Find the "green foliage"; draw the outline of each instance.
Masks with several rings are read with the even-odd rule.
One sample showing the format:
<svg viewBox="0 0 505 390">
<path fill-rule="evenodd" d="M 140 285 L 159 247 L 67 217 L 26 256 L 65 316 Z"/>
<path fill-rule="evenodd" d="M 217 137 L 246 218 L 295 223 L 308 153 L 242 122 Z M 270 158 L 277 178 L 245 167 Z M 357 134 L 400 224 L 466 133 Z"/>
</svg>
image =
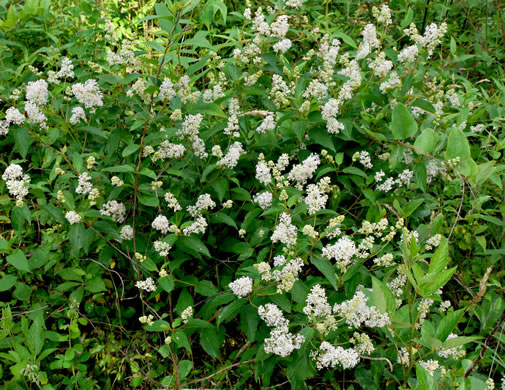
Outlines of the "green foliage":
<svg viewBox="0 0 505 390">
<path fill-rule="evenodd" d="M 383 3 L 285 1 L 269 2 L 117 0 L 92 1 L 0 0 L 0 173 L 0 307 L 0 381 L 4 389 L 187 388 L 199 387 L 248 388 L 485 389 L 504 375 L 504 250 L 505 223 L 503 119 L 505 115 L 504 59 L 505 7 L 498 1 L 425 2 L 397 0 L 384 9 Z"/>
</svg>

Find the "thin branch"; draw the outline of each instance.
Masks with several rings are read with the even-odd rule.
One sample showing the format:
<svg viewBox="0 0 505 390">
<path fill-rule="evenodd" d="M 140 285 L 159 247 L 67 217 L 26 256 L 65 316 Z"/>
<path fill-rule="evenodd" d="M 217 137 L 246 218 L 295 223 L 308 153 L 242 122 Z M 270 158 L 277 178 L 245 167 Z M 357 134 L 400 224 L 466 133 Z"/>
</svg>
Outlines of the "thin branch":
<svg viewBox="0 0 505 390">
<path fill-rule="evenodd" d="M 255 359 L 251 359 L 243 362 L 238 362 L 223 368 L 220 370 L 204 378 L 194 380 L 185 384 L 187 386 L 196 383 L 205 381 L 227 370 L 238 366 L 247 364 L 251 363 L 255 361 Z"/>
</svg>

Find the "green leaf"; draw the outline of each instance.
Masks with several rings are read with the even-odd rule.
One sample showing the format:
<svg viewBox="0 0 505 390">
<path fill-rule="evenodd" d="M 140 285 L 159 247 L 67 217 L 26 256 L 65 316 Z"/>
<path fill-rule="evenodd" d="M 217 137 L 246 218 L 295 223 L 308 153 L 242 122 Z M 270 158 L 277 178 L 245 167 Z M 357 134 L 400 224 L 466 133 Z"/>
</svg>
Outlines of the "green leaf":
<svg viewBox="0 0 505 390">
<path fill-rule="evenodd" d="M 376 278 L 372 276 L 372 288 L 373 294 L 374 304 L 381 313 L 394 313 L 396 309 L 396 303 L 395 298 L 390 289 L 383 282 Z"/>
<path fill-rule="evenodd" d="M 185 325 L 185 329 L 193 328 L 204 329 L 216 329 L 213 325 L 206 321 L 200 319 L 190 318 L 186 324 Z"/>
<path fill-rule="evenodd" d="M 462 131 L 457 128 L 453 128 L 450 132 L 448 137 L 446 155 L 446 159 L 453 159 L 457 157 L 463 159 L 470 156 L 470 146 L 467 138 Z"/>
<path fill-rule="evenodd" d="M 220 338 L 219 338 L 218 334 L 215 329 L 204 329 L 200 334 L 200 343 L 204 351 L 209 355 L 214 358 L 220 358 L 219 350 L 221 346 Z"/>
<path fill-rule="evenodd" d="M 126 157 L 134 153 L 138 150 L 140 149 L 140 145 L 134 144 L 130 144 L 123 150 L 122 155 L 122 157 Z"/>
<path fill-rule="evenodd" d="M 10 275 L 6 275 L 1 279 L 0 280 L 0 292 L 6 291 L 13 287 L 15 284 L 17 280 L 17 277 L 9 274 Z"/>
<path fill-rule="evenodd" d="M 237 299 L 226 306 L 224 307 L 217 317 L 217 326 L 224 322 L 228 322 L 232 320 L 237 315 L 244 303 L 244 299 Z"/>
<path fill-rule="evenodd" d="M 440 272 L 446 268 L 449 262 L 448 245 L 448 241 L 446 238 L 442 238 L 440 245 L 430 259 L 430 263 L 428 271 L 429 273 L 433 273 L 435 274 Z"/>
<path fill-rule="evenodd" d="M 417 389 L 422 390 L 436 390 L 437 388 L 437 383 L 434 381 L 434 377 L 422 366 L 418 363 L 416 365 L 416 374 L 419 386 L 418 385 Z"/>
<path fill-rule="evenodd" d="M 20 128 L 13 131 L 15 142 L 16 147 L 22 157 L 25 158 L 28 152 L 32 142 L 29 132 L 26 128 Z"/>
<path fill-rule="evenodd" d="M 30 269 L 29 264 L 25 256 L 24 252 L 18 249 L 11 254 L 12 255 L 7 256 L 7 262 L 13 266 L 20 271 L 26 272 L 30 272 Z"/>
<path fill-rule="evenodd" d="M 158 278 L 158 283 L 162 289 L 168 293 L 170 293 L 174 288 L 174 280 L 172 276 L 168 275 L 164 277 L 159 279 Z"/>
<path fill-rule="evenodd" d="M 193 366 L 193 362 L 189 360 L 181 360 L 178 365 L 178 369 L 180 378 L 183 379 L 187 377 L 187 376 L 190 372 Z"/>
<path fill-rule="evenodd" d="M 309 132 L 309 137 L 316 143 L 322 146 L 326 149 L 328 149 L 336 153 L 336 149 L 334 145 L 332 137 L 330 135 L 325 128 L 318 127 L 318 128 L 311 129 Z"/>
<path fill-rule="evenodd" d="M 103 291 L 107 291 L 106 285 L 105 284 L 103 280 L 100 276 L 97 276 L 87 281 L 86 282 L 86 289 L 91 292 L 94 293 L 102 292 Z"/>
<path fill-rule="evenodd" d="M 158 207 L 159 205 L 159 201 L 158 197 L 154 196 L 147 195 L 140 192 L 138 198 L 140 203 L 146 206 L 151 207 Z"/>
<path fill-rule="evenodd" d="M 443 349 L 448 349 L 455 348 L 474 341 L 481 339 L 481 337 L 479 336 L 458 336 L 458 337 L 447 340 L 442 344 Z"/>
<path fill-rule="evenodd" d="M 223 223 L 230 226 L 236 228 L 234 229 L 238 229 L 238 228 L 235 222 L 231 217 L 227 215 L 222 212 L 219 212 L 214 215 L 211 216 L 210 221 L 212 223 Z"/>
<path fill-rule="evenodd" d="M 44 343 L 44 339 L 42 325 L 41 321 L 34 321 L 28 332 L 26 336 L 26 343 L 31 353 L 36 356 L 40 354 Z"/>
<path fill-rule="evenodd" d="M 402 217 L 405 218 L 409 217 L 424 201 L 424 199 L 417 199 L 410 201 L 408 205 L 403 209 L 403 212 Z"/>
<path fill-rule="evenodd" d="M 185 236 L 179 238 L 176 243 L 176 246 L 185 252 L 191 254 L 199 256 L 203 254 L 208 257 L 211 257 L 209 250 L 201 240 L 195 237 L 191 236 Z"/>
<path fill-rule="evenodd" d="M 216 285 L 214 285 L 211 281 L 207 280 L 203 280 L 198 282 L 195 286 L 195 292 L 203 296 L 211 296 L 215 295 L 220 292 Z"/>
<path fill-rule="evenodd" d="M 442 341 L 445 341 L 449 335 L 455 328 L 462 317 L 463 312 L 464 313 L 465 309 L 461 309 L 453 312 L 448 312 L 441 320 L 438 326 L 437 331 L 437 338 Z"/>
<path fill-rule="evenodd" d="M 419 136 L 415 138 L 414 147 L 429 154 L 433 154 L 433 152 L 438 142 L 439 137 L 437 133 L 432 129 L 428 128 L 423 130 Z M 414 150 L 419 154 L 423 154 L 418 151 L 419 150 Z"/>
<path fill-rule="evenodd" d="M 352 47 L 356 49 L 358 47 L 356 43 L 351 37 L 344 33 L 340 31 L 334 31 L 333 34 L 334 37 L 340 38 L 347 44 Z"/>
<path fill-rule="evenodd" d="M 325 259 L 320 259 L 313 256 L 310 259 L 311 263 L 325 276 L 329 283 L 333 286 L 335 290 L 338 290 L 337 282 L 334 267 L 329 260 Z"/>
<path fill-rule="evenodd" d="M 449 269 L 441 271 L 438 273 L 428 273 L 421 278 L 421 280 L 418 280 L 419 291 L 425 298 L 433 294 L 446 284 L 451 278 L 455 271 L 456 271 L 457 267 L 454 267 Z"/>
<path fill-rule="evenodd" d="M 184 347 L 190 355 L 192 352 L 191 347 L 187 336 L 185 332 L 181 330 L 177 330 L 174 334 L 173 339 L 178 346 L 180 347 Z"/>
<path fill-rule="evenodd" d="M 242 307 L 240 317 L 241 328 L 244 332 L 246 336 L 248 341 L 252 342 L 255 339 L 259 322 L 260 320 L 257 310 L 250 305 L 246 305 Z"/>
<path fill-rule="evenodd" d="M 196 114 L 201 113 L 199 114 L 214 116 L 218 117 L 227 118 L 227 116 L 222 110 L 218 104 L 214 103 L 205 103 L 201 102 L 193 105 L 188 105 L 188 114 Z"/>
<path fill-rule="evenodd" d="M 362 170 L 356 167 L 347 167 L 343 169 L 343 172 L 346 173 L 354 175 L 360 176 L 366 179 L 367 177 L 366 173 Z"/>
<path fill-rule="evenodd" d="M 403 139 L 408 138 L 414 136 L 417 132 L 418 126 L 416 121 L 408 109 L 401 103 L 397 103 L 393 109 L 392 118 L 392 122 L 391 127 L 393 135 L 396 139 Z"/>
<path fill-rule="evenodd" d="M 124 173 L 129 172 L 133 172 L 136 170 L 130 165 L 119 165 L 121 166 L 117 166 L 107 167 L 103 169 L 102 170 L 102 171 L 109 172 L 115 172 Z"/>
</svg>

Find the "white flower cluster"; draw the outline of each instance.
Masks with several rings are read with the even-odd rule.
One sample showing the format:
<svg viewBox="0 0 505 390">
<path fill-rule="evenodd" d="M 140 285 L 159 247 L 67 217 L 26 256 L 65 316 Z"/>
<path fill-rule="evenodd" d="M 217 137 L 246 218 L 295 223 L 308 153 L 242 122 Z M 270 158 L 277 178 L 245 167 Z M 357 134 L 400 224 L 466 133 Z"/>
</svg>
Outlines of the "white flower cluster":
<svg viewBox="0 0 505 390">
<path fill-rule="evenodd" d="M 122 227 L 120 233 L 120 238 L 127 241 L 130 240 L 132 240 L 134 236 L 134 232 L 132 227 L 130 225 L 126 225 Z"/>
<path fill-rule="evenodd" d="M 142 290 L 144 290 L 148 292 L 153 292 L 156 290 L 156 286 L 153 279 L 150 277 L 143 281 L 137 281 L 135 285 L 138 288 Z"/>
<path fill-rule="evenodd" d="M 316 317 L 323 317 L 331 314 L 331 307 L 328 303 L 324 289 L 318 284 L 313 286 L 310 292 L 307 297 L 306 301 L 306 305 L 303 310 L 304 314 L 308 316 L 314 315 Z"/>
<path fill-rule="evenodd" d="M 17 125 L 21 125 L 25 122 L 25 118 L 23 114 L 17 109 L 13 107 L 8 108 L 6 111 L 4 120 L 0 121 L 0 135 L 6 135 L 8 134 L 10 125 L 13 123 Z"/>
<path fill-rule="evenodd" d="M 334 259 L 338 267 L 343 271 L 348 266 L 352 263 L 352 258 L 357 252 L 356 246 L 354 242 L 349 237 L 345 236 L 339 239 L 335 244 L 323 247 L 322 252 L 323 257 L 330 259 Z"/>
<path fill-rule="evenodd" d="M 253 196 L 253 201 L 259 205 L 263 210 L 265 210 L 271 207 L 272 203 L 273 197 L 271 192 L 262 192 L 264 193 L 259 193 Z"/>
<path fill-rule="evenodd" d="M 273 49 L 276 53 L 280 52 L 282 53 L 286 53 L 292 46 L 292 41 L 289 39 L 281 39 L 283 40 L 279 41 L 273 45 Z"/>
<path fill-rule="evenodd" d="M 205 151 L 205 145 L 203 141 L 199 136 L 199 131 L 201 123 L 203 119 L 203 114 L 197 114 L 195 115 L 186 115 L 182 124 L 182 128 L 177 131 L 177 135 L 182 138 L 187 137 L 192 143 L 195 155 L 200 158 L 205 158 L 209 155 Z"/>
<path fill-rule="evenodd" d="M 154 244 L 154 248 L 158 253 L 159 255 L 163 257 L 168 256 L 169 252 L 172 247 L 168 243 L 161 241 L 155 241 Z"/>
<path fill-rule="evenodd" d="M 203 210 L 208 210 L 212 209 L 216 207 L 216 203 L 211 198 L 210 194 L 203 194 L 198 197 L 196 204 L 193 206 L 189 206 L 187 207 L 187 211 L 194 217 L 199 215 Z"/>
<path fill-rule="evenodd" d="M 380 257 L 378 257 L 374 259 L 374 263 L 379 266 L 386 267 L 388 267 L 394 264 L 393 257 L 394 256 L 390 253 L 387 253 Z"/>
<path fill-rule="evenodd" d="M 81 222 L 82 220 L 81 216 L 76 212 L 74 211 L 68 211 L 65 215 L 65 217 L 67 220 L 71 225 L 76 224 Z"/>
<path fill-rule="evenodd" d="M 204 233 L 208 224 L 205 218 L 200 214 L 196 216 L 196 220 L 189 226 L 183 229 L 183 233 L 186 237 L 187 236 L 191 234 L 197 234 Z"/>
<path fill-rule="evenodd" d="M 192 306 L 188 306 L 181 314 L 181 317 L 183 321 L 183 323 L 187 323 L 189 319 L 193 317 L 193 308 Z"/>
<path fill-rule="evenodd" d="M 242 298 L 248 295 L 252 292 L 252 287 L 253 281 L 250 277 L 246 276 L 244 276 L 228 284 L 228 286 L 232 291 L 238 298 Z"/>
<path fill-rule="evenodd" d="M 176 159 L 180 158 L 184 155 L 185 149 L 184 145 L 171 143 L 166 140 L 159 145 L 158 149 L 151 159 L 155 162 L 159 159 L 163 160 L 168 159 Z"/>
<path fill-rule="evenodd" d="M 114 222 L 121 223 L 125 221 L 126 215 L 126 209 L 124 204 L 115 200 L 111 200 L 104 204 L 100 212 L 101 215 L 108 216 L 112 218 Z"/>
<path fill-rule="evenodd" d="M 369 169 L 373 168 L 373 164 L 371 162 L 370 154 L 366 151 L 360 151 L 362 152 L 357 152 L 353 155 L 352 160 L 353 162 L 357 160 L 366 168 Z"/>
<path fill-rule="evenodd" d="M 327 129 L 330 134 L 337 134 L 344 129 L 344 124 L 337 120 L 336 117 L 340 112 L 339 103 L 336 99 L 331 99 L 324 104 L 321 108 L 322 119 L 327 121 Z"/>
<path fill-rule="evenodd" d="M 291 216 L 286 212 L 281 214 L 279 223 L 276 227 L 272 235 L 271 240 L 273 243 L 280 242 L 288 246 L 295 246 L 297 239 L 297 227 L 291 224 Z"/>
<path fill-rule="evenodd" d="M 329 367 L 333 368 L 338 365 L 345 369 L 350 369 L 356 366 L 359 362 L 359 355 L 353 348 L 345 349 L 340 346 L 335 347 L 327 341 L 323 341 L 320 346 L 320 352 L 313 351 L 311 354 L 312 359 L 316 361 L 316 365 L 319 370 Z"/>
<path fill-rule="evenodd" d="M 419 364 L 426 369 L 431 376 L 433 376 L 434 372 L 439 368 L 440 368 L 440 365 L 438 361 L 431 359 L 427 361 L 420 361 Z"/>
<path fill-rule="evenodd" d="M 170 225 L 169 221 L 168 221 L 167 217 L 166 217 L 162 215 L 158 215 L 153 221 L 151 225 L 153 229 L 154 229 L 164 234 L 168 233 Z"/>
<path fill-rule="evenodd" d="M 70 121 L 70 123 L 74 125 L 78 124 L 81 120 L 84 121 L 88 120 L 86 118 L 85 112 L 83 108 L 79 106 L 72 108 L 72 115 L 69 121 Z"/>
<path fill-rule="evenodd" d="M 445 349 L 441 347 L 437 350 L 437 354 L 441 357 L 445 358 L 449 358 L 451 356 L 456 359 L 464 356 L 465 352 L 462 346 L 457 347 Z M 448 340 L 457 338 L 458 336 L 452 333 L 451 332 L 447 338 L 447 340 Z"/>
<path fill-rule="evenodd" d="M 265 119 L 262 122 L 256 129 L 256 132 L 263 134 L 267 131 L 274 130 L 276 125 L 274 116 L 271 112 L 267 112 Z"/>
<path fill-rule="evenodd" d="M 175 212 L 182 210 L 182 208 L 179 203 L 176 197 L 170 192 L 166 192 L 164 198 L 167 203 L 168 203 L 168 207 L 172 209 Z"/>
<path fill-rule="evenodd" d="M 334 313 L 344 318 L 349 327 L 360 327 L 362 324 L 368 327 L 382 327 L 392 324 L 387 313 L 381 314 L 374 305 L 370 307 L 367 304 L 367 299 L 363 291 L 357 290 L 354 296 L 351 300 L 345 301 L 340 304 L 336 304 L 333 309 Z"/>
<path fill-rule="evenodd" d="M 224 157 L 219 161 L 218 160 L 218 165 L 223 166 L 224 166 L 231 169 L 235 167 L 237 164 L 239 159 L 242 154 L 246 154 L 241 143 L 239 142 L 234 142 L 230 147 L 228 151 Z"/>
<path fill-rule="evenodd" d="M 381 83 L 379 88 L 382 93 L 386 95 L 387 91 L 398 87 L 401 86 L 401 80 L 397 72 L 394 71 L 390 73 L 389 78 L 389 79 Z"/>
<path fill-rule="evenodd" d="M 430 309 L 434 302 L 434 301 L 428 298 L 423 298 L 418 307 L 418 313 L 416 323 L 415 325 L 416 329 L 420 329 L 425 320 L 428 313 L 429 313 Z"/>
<path fill-rule="evenodd" d="M 296 164 L 288 174 L 288 179 L 297 182 L 298 186 L 304 185 L 307 181 L 307 180 L 311 178 L 317 169 L 320 163 L 319 155 L 313 153 L 300 164 Z"/>
<path fill-rule="evenodd" d="M 240 136 L 239 129 L 240 129 L 239 124 L 238 116 L 240 112 L 240 107 L 238 99 L 232 98 L 230 101 L 228 109 L 230 115 L 228 119 L 227 127 L 224 130 L 224 134 L 231 135 L 236 138 Z"/>
<path fill-rule="evenodd" d="M 267 281 L 275 280 L 277 283 L 277 293 L 280 293 L 289 291 L 293 288 L 294 284 L 298 279 L 298 276 L 302 269 L 304 264 L 302 258 L 291 259 L 288 263 L 284 255 L 281 255 L 274 257 L 274 267 L 282 267 L 282 268 L 271 271 L 271 267 L 267 262 L 263 262 L 253 265 L 261 275 L 262 280 Z"/>
<path fill-rule="evenodd" d="M 376 187 L 376 191 L 382 191 L 387 192 L 391 191 L 396 184 L 400 188 L 404 186 L 408 186 L 410 183 L 414 175 L 414 173 L 408 169 L 406 169 L 401 172 L 396 180 L 391 177 L 388 178 L 383 182 Z M 378 177 L 376 175 L 376 178 L 382 179 L 382 176 Z"/>
<path fill-rule="evenodd" d="M 10 195 L 16 198 L 18 202 L 22 202 L 22 200 L 28 193 L 28 186 L 30 182 L 30 177 L 26 174 L 24 174 L 21 166 L 17 164 L 10 164 L 3 173 L 2 178 L 5 182 Z"/>
<path fill-rule="evenodd" d="M 375 349 L 372 342 L 370 338 L 366 333 L 362 333 L 354 332 L 353 337 L 349 341 L 354 344 L 356 344 L 354 348 L 357 353 L 363 355 L 370 355 Z"/>
<path fill-rule="evenodd" d="M 150 326 L 154 325 L 154 317 L 152 314 L 148 314 L 150 315 L 144 316 L 146 315 L 139 317 L 139 322 L 143 324 L 149 325 Z"/>
<path fill-rule="evenodd" d="M 382 23 L 388 26 L 392 24 L 391 12 L 389 7 L 385 4 L 382 4 L 380 10 L 377 7 L 373 6 L 372 9 L 372 13 L 374 17 L 377 21 L 378 23 Z"/>
<path fill-rule="evenodd" d="M 309 210 L 309 214 L 313 215 L 326 207 L 326 203 L 328 199 L 327 191 L 328 193 L 331 188 L 330 181 L 330 177 L 325 177 L 317 184 L 308 184 L 306 191 L 306 196 L 304 200 Z"/>
<path fill-rule="evenodd" d="M 77 83 L 72 86 L 72 91 L 74 95 L 80 104 L 84 105 L 87 109 L 91 109 L 91 112 L 93 112 L 99 107 L 103 106 L 103 95 L 99 88 L 97 81 L 93 79 L 89 79 L 84 83 Z"/>
<path fill-rule="evenodd" d="M 48 101 L 48 85 L 46 81 L 42 79 L 32 82 L 28 82 L 26 89 L 26 100 L 39 106 L 45 106 Z"/>
<path fill-rule="evenodd" d="M 264 348 L 266 353 L 273 353 L 279 356 L 285 357 L 290 355 L 295 349 L 299 349 L 305 340 L 305 337 L 301 335 L 295 335 L 289 332 L 289 321 L 285 319 L 280 309 L 274 304 L 268 304 L 259 306 L 258 311 L 259 316 L 266 322 L 269 327 L 274 327 L 270 334 L 269 338 L 265 339 L 265 344 Z"/>
<path fill-rule="evenodd" d="M 262 184 L 267 185 L 271 183 L 272 179 L 270 168 L 264 160 L 261 160 L 257 163 L 256 168 L 256 179 L 258 179 Z"/>
<path fill-rule="evenodd" d="M 425 246 L 425 250 L 432 250 L 434 247 L 438 247 L 440 244 L 442 238 L 441 234 L 436 234 L 428 239 L 426 242 Z"/>
</svg>

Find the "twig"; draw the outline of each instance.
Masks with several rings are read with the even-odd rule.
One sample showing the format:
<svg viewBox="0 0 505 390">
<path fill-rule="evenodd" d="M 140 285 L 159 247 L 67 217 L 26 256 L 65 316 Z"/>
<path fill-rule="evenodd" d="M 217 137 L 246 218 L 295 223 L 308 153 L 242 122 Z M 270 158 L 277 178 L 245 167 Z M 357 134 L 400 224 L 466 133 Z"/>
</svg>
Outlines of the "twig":
<svg viewBox="0 0 505 390">
<path fill-rule="evenodd" d="M 491 332 L 485 340 L 484 342 L 484 346 L 481 350 L 479 356 L 473 363 L 471 367 L 465 372 L 464 377 L 467 378 L 474 370 L 480 361 L 483 357 L 485 353 L 485 352 L 489 347 L 488 343 L 490 343 L 493 337 L 496 332 L 502 325 L 505 321 L 505 314 L 500 321 Z"/>
<path fill-rule="evenodd" d="M 389 365 L 391 373 L 393 370 L 393 366 L 390 360 L 384 357 L 374 357 L 360 356 L 360 358 L 370 360 L 374 360 L 379 361 L 377 360 L 387 361 L 387 362 Z"/>
<path fill-rule="evenodd" d="M 255 361 L 255 359 L 252 359 L 241 362 L 235 363 L 223 368 L 220 370 L 204 378 L 194 380 L 185 384 L 185 386 L 187 386 L 195 383 L 202 382 L 211 378 L 231 368 L 246 364 L 251 363 Z"/>
</svg>

